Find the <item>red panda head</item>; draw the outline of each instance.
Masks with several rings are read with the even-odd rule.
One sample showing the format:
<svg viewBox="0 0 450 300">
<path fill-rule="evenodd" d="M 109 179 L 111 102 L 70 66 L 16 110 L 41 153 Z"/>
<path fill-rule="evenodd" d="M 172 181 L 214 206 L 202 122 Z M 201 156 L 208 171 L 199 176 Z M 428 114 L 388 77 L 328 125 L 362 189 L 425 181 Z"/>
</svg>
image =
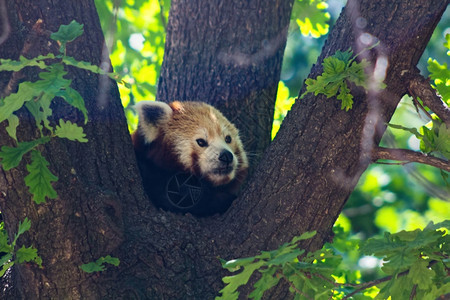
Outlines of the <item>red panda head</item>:
<svg viewBox="0 0 450 300">
<path fill-rule="evenodd" d="M 141 101 L 136 106 L 139 116 L 139 123 L 136 135 L 140 136 L 144 144 L 148 145 L 146 157 L 161 167 L 169 169 L 178 169 L 189 172 L 208 181 L 215 186 L 227 184 L 237 177 L 245 177 L 248 166 L 247 158 L 236 127 L 225 118 L 217 109 L 203 102 L 173 102 L 169 104 L 156 101 Z M 243 181 L 243 178 L 238 178 L 238 181 Z"/>
</svg>

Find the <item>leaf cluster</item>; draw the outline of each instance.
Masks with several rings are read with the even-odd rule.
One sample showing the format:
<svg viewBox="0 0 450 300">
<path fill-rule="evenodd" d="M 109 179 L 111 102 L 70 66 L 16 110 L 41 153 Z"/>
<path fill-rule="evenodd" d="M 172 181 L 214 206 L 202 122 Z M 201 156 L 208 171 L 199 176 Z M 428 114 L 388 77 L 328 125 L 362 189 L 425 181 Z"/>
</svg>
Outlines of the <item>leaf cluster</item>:
<svg viewBox="0 0 450 300">
<path fill-rule="evenodd" d="M 334 253 L 334 249 L 344 252 L 352 251 L 358 248 L 354 241 L 338 238 L 338 244 L 328 244 L 318 251 L 307 253 L 296 244 L 300 241 L 315 236 L 315 232 L 307 233 L 295 238 L 290 242 L 273 251 L 263 251 L 257 256 L 226 261 L 222 261 L 222 266 L 235 275 L 223 277 L 225 285 L 216 299 L 238 299 L 240 287 L 247 284 L 252 275 L 257 271 L 259 278 L 255 283 L 249 298 L 254 299 L 261 299 L 266 291 L 278 284 L 281 278 L 289 283 L 290 291 L 295 294 L 295 299 L 346 299 L 352 297 L 356 299 L 366 299 L 371 298 L 370 293 L 378 299 L 434 299 L 450 292 L 449 261 L 450 239 L 447 233 L 450 228 L 450 221 L 446 221 L 436 224 L 430 223 L 424 230 L 402 231 L 394 234 L 385 233 L 384 237 L 370 239 L 360 244 L 360 253 L 367 255 L 375 255 L 383 258 L 384 264 L 381 270 L 389 276 L 369 282 L 360 282 L 360 277 L 345 269 L 341 264 L 342 257 Z"/>
<path fill-rule="evenodd" d="M 390 296 L 394 299 L 411 299 L 412 290 L 416 299 L 435 299 L 450 292 L 450 278 L 448 275 L 450 268 L 448 265 L 450 252 L 450 237 L 447 233 L 450 228 L 450 222 L 449 220 L 436 224 L 431 223 L 422 230 L 418 229 L 413 231 L 403 231 L 393 234 L 389 233 L 385 233 L 384 237 L 378 238 L 371 238 L 360 247 L 363 254 L 382 257 L 384 262 L 381 270 L 385 273 L 390 276 L 390 280 L 380 286 L 381 290 L 377 298 L 384 299 Z"/>
<path fill-rule="evenodd" d="M 101 257 L 94 262 L 92 262 L 85 264 L 81 265 L 80 267 L 84 272 L 88 273 L 101 272 L 106 270 L 106 268 L 105 264 L 110 264 L 117 267 L 120 263 L 120 261 L 118 258 L 109 256 L 108 254 L 106 257 Z"/>
<path fill-rule="evenodd" d="M 447 127 L 446 124 L 439 120 L 437 116 L 434 116 L 433 120 L 427 124 L 423 126 L 418 130 L 415 128 L 410 128 L 399 125 L 393 124 L 388 124 L 389 127 L 396 129 L 400 129 L 412 133 L 420 142 L 420 150 L 425 153 L 430 154 L 437 154 L 439 157 L 440 155 L 450 160 L 450 128 Z"/>
<path fill-rule="evenodd" d="M 350 91 L 349 82 L 367 88 L 367 79 L 364 70 L 368 65 L 368 61 L 364 59 L 359 62 L 356 61 L 356 56 L 352 58 L 353 53 L 350 49 L 346 51 L 337 51 L 334 55 L 325 58 L 322 63 L 323 69 L 323 73 L 315 79 L 311 78 L 306 79 L 306 92 L 302 94 L 300 98 L 302 98 L 309 93 L 314 93 L 314 95 L 323 94 L 328 98 L 335 97 L 339 100 L 341 100 L 341 109 L 347 111 L 352 108 L 353 102 L 353 96 Z"/>
<path fill-rule="evenodd" d="M 258 270 L 260 278 L 255 282 L 253 291 L 249 295 L 249 299 L 261 299 L 265 291 L 275 286 L 282 279 L 289 283 L 291 292 L 296 292 L 297 298 L 302 297 L 321 299 L 328 299 L 333 295 L 334 281 L 332 274 L 341 261 L 340 257 L 335 255 L 330 249 L 321 250 L 310 253 L 305 253 L 305 250 L 298 248 L 298 242 L 311 238 L 317 233 L 314 232 L 307 232 L 298 237 L 294 237 L 291 241 L 272 251 L 262 251 L 260 255 L 228 261 L 222 261 L 222 266 L 231 272 L 238 274 L 224 277 L 223 282 L 227 285 L 219 292 L 222 294 L 215 299 L 238 299 L 239 295 L 239 287 L 247 284 L 251 276 Z"/>
<path fill-rule="evenodd" d="M 4 275 L 6 271 L 16 263 L 32 262 L 37 264 L 40 267 L 42 267 L 42 260 L 37 253 L 37 249 L 31 246 L 26 248 L 24 245 L 20 248 L 16 250 L 16 246 L 18 238 L 25 232 L 29 230 L 31 226 L 31 222 L 26 217 L 23 222 L 19 222 L 18 231 L 15 235 L 12 243 L 10 244 L 6 232 L 3 227 L 3 223 L 0 223 L 0 252 L 3 256 L 0 259 L 0 278 Z"/>
<path fill-rule="evenodd" d="M 98 67 L 86 62 L 80 62 L 65 54 L 66 44 L 75 39 L 83 33 L 83 25 L 73 21 L 69 24 L 61 26 L 57 32 L 51 34 L 51 38 L 57 41 L 60 46 L 59 55 L 48 54 L 29 59 L 22 57 L 18 60 L 0 59 L 0 71 L 11 71 L 18 72 L 28 67 L 37 67 L 41 69 L 38 80 L 33 82 L 27 81 L 20 83 L 16 92 L 8 95 L 0 100 L 0 122 L 7 120 L 8 124 L 6 129 L 11 138 L 15 140 L 17 147 L 3 146 L 0 150 L 0 161 L 4 171 L 18 166 L 25 154 L 31 152 L 31 162 L 27 167 L 29 174 L 25 178 L 25 182 L 33 196 L 33 200 L 37 203 L 45 202 L 46 198 L 53 199 L 58 196 L 50 183 L 58 179 L 48 168 L 49 164 L 41 154 L 38 147 L 50 141 L 52 137 L 64 138 L 74 141 L 87 142 L 83 128 L 71 122 L 60 119 L 58 125 L 52 126 L 49 119 L 52 115 L 51 103 L 61 99 L 82 112 L 85 125 L 88 120 L 87 110 L 82 96 L 74 89 L 70 87 L 72 81 L 66 78 L 67 73 L 66 66 L 72 66 L 101 74 L 107 74 Z M 41 137 L 31 141 L 18 141 L 16 133 L 20 122 L 16 112 L 24 106 L 34 118 Z"/>
</svg>

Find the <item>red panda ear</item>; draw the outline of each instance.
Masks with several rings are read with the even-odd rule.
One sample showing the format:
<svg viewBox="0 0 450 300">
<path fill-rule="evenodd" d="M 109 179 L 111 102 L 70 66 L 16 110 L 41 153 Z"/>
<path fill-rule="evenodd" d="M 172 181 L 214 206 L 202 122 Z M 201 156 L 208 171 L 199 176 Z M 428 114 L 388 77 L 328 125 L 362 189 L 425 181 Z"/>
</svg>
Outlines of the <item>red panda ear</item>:
<svg viewBox="0 0 450 300">
<path fill-rule="evenodd" d="M 171 119 L 173 112 L 171 107 L 167 104 L 163 102 L 157 101 L 139 101 L 135 106 L 136 111 L 138 112 L 139 120 L 138 129 L 144 138 L 147 143 L 151 143 L 158 135 L 160 127 L 165 124 Z"/>
</svg>

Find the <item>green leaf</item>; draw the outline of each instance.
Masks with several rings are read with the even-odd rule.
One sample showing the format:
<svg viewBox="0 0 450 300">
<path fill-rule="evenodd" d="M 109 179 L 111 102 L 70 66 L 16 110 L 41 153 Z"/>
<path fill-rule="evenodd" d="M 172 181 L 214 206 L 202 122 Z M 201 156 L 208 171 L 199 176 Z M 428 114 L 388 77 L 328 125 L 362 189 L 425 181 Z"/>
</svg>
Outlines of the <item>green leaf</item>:
<svg viewBox="0 0 450 300">
<path fill-rule="evenodd" d="M 36 90 L 31 82 L 23 82 L 19 84 L 17 93 L 13 93 L 3 99 L 0 99 L 0 123 L 9 118 L 10 118 L 13 113 L 18 110 L 23 106 L 26 101 L 29 101 L 38 96 L 41 92 Z"/>
<path fill-rule="evenodd" d="M 83 271 L 88 273 L 99 272 L 106 270 L 106 267 L 103 265 L 106 263 L 113 265 L 117 267 L 119 265 L 120 261 L 118 258 L 112 257 L 109 255 L 105 256 L 107 257 L 101 257 L 94 262 L 92 262 L 85 264 L 81 265 L 80 267 Z"/>
<path fill-rule="evenodd" d="M 36 122 L 36 126 L 42 131 L 42 123 L 48 130 L 53 131 L 53 129 L 50 125 L 48 118 L 52 115 L 52 109 L 50 108 L 51 102 L 55 96 L 46 93 L 42 93 L 39 101 L 28 101 L 25 105 L 28 110 L 33 116 Z"/>
<path fill-rule="evenodd" d="M 324 72 L 327 76 L 336 75 L 342 74 L 346 67 L 346 63 L 343 61 L 333 56 L 329 57 L 326 57 L 323 62 L 322 64 L 323 66 Z"/>
<path fill-rule="evenodd" d="M 67 75 L 67 71 L 64 70 L 64 66 L 61 64 L 54 64 L 48 67 L 48 71 L 40 72 L 38 76 L 42 79 L 33 83 L 33 88 L 41 91 L 53 96 L 57 94 L 61 89 L 65 89 L 70 86 L 72 80 L 64 78 L 65 75 Z"/>
<path fill-rule="evenodd" d="M 64 44 L 72 41 L 83 34 L 83 25 L 79 23 L 74 20 L 73 20 L 67 25 L 62 25 L 60 26 L 58 31 L 50 35 L 51 38 Z"/>
<path fill-rule="evenodd" d="M 353 100 L 353 96 L 350 92 L 350 90 L 345 82 L 340 87 L 340 91 L 338 97 L 337 95 L 337 99 L 342 101 L 341 104 L 341 110 L 345 110 L 344 109 L 347 111 L 352 108 Z"/>
<path fill-rule="evenodd" d="M 42 138 L 28 142 L 20 142 L 17 147 L 13 147 L 5 146 L 2 147 L 0 153 L 1 164 L 2 164 L 4 170 L 9 170 L 12 168 L 17 167 L 22 159 L 23 155 L 30 151 L 38 145 L 47 143 L 51 139 L 48 137 L 44 137 Z"/>
<path fill-rule="evenodd" d="M 369 65 L 368 60 L 364 59 L 358 63 L 354 61 L 352 62 L 346 71 L 346 76 L 348 80 L 354 83 L 359 86 L 361 86 L 367 89 L 367 77 L 364 71 L 364 69 Z M 383 85 L 378 88 L 383 89 Z"/>
<path fill-rule="evenodd" d="M 8 126 L 6 127 L 6 131 L 7 131 L 10 137 L 11 137 L 17 142 L 16 130 L 19 124 L 19 119 L 15 114 L 11 114 L 9 118 L 7 119 L 8 121 Z"/>
<path fill-rule="evenodd" d="M 408 276 L 412 282 L 413 284 L 417 284 L 419 289 L 426 290 L 431 289 L 433 284 L 433 279 L 436 275 L 434 271 L 428 267 L 429 263 L 428 261 L 421 259 L 422 260 L 417 260 L 411 267 L 409 271 Z"/>
<path fill-rule="evenodd" d="M 84 264 L 79 267 L 83 270 L 83 271 L 87 273 L 100 272 L 105 270 L 106 268 L 105 266 L 97 264 L 96 262 L 89 262 L 91 263 Z"/>
<path fill-rule="evenodd" d="M 79 61 L 72 57 L 64 56 L 62 60 L 62 62 L 68 65 L 72 66 L 89 71 L 90 71 L 97 74 L 104 75 L 108 76 L 111 79 L 119 83 L 123 83 L 127 88 L 131 88 L 131 85 L 124 81 L 123 77 L 120 75 L 116 73 L 112 72 L 107 72 L 99 67 L 99 66 L 91 64 L 90 62 L 83 61 Z M 149 88 L 155 88 L 151 85 L 147 84 L 143 83 L 140 85 L 145 85 Z"/>
<path fill-rule="evenodd" d="M 115 257 L 110 257 L 112 256 L 108 255 L 105 257 L 101 257 L 96 261 L 98 264 L 102 264 L 107 263 L 117 267 L 120 263 L 120 261 L 119 259 Z"/>
<path fill-rule="evenodd" d="M 276 265 L 280 265 L 282 266 L 286 264 L 287 263 L 293 262 L 296 258 L 303 254 L 306 251 L 303 249 L 294 249 L 287 253 L 285 253 L 278 255 L 274 258 L 268 261 L 267 264 L 269 266 Z"/>
<path fill-rule="evenodd" d="M 61 61 L 67 65 L 76 67 L 80 69 L 82 69 L 93 72 L 93 73 L 105 75 L 109 73 L 106 72 L 98 66 L 85 61 L 79 61 L 74 58 L 69 56 L 65 56 Z"/>
<path fill-rule="evenodd" d="M 8 236 L 6 232 L 6 230 L 2 229 L 0 231 L 0 253 L 4 252 L 5 253 L 10 253 L 12 250 L 11 244 L 10 246 L 8 242 L 9 241 Z M 1 262 L 0 264 L 1 266 Z"/>
<path fill-rule="evenodd" d="M 26 216 L 25 219 L 24 218 L 23 222 L 19 222 L 18 231 L 15 235 L 14 242 L 13 240 L 13 245 L 15 245 L 19 236 L 23 234 L 24 232 L 28 231 L 31 227 L 31 222 Z"/>
<path fill-rule="evenodd" d="M 83 113 L 85 120 L 85 124 L 87 123 L 88 119 L 87 111 L 84 100 L 80 94 L 74 89 L 70 87 L 66 87 L 66 88 L 59 91 L 56 95 L 57 96 L 61 97 L 68 103 L 74 107 L 78 109 Z"/>
<path fill-rule="evenodd" d="M 12 260 L 13 257 L 11 253 L 8 253 L 3 255 L 0 258 L 0 266 L 2 266 L 8 263 L 8 261 Z M 1 278 L 1 274 L 0 276 Z"/>
<path fill-rule="evenodd" d="M 42 266 L 42 259 L 38 256 L 36 248 L 31 247 L 25 248 L 27 247 L 23 246 L 21 248 L 17 250 L 15 254 L 17 262 L 19 263 L 28 262 L 33 262 L 37 263 L 41 268 Z"/>
<path fill-rule="evenodd" d="M 49 163 L 44 158 L 39 151 L 33 150 L 31 154 L 32 163 L 26 166 L 29 173 L 25 178 L 25 183 L 29 188 L 30 192 L 33 196 L 33 199 L 37 205 L 38 204 L 45 202 L 45 198 L 54 199 L 57 197 L 57 192 L 52 188 L 51 182 L 57 181 L 59 178 L 52 174 L 48 168 Z"/>
<path fill-rule="evenodd" d="M 22 56 L 19 57 L 19 60 L 4 59 L 0 59 L 0 71 L 10 71 L 17 72 L 21 70 L 26 67 L 38 67 L 42 69 L 48 68 L 47 67 L 47 66 L 43 60 L 48 59 L 53 59 L 55 58 L 54 54 L 51 53 L 44 56 L 42 55 L 39 56 L 31 59 L 28 59 Z"/>
<path fill-rule="evenodd" d="M 14 265 L 14 261 L 13 261 L 3 264 L 2 269 L 0 271 L 0 277 L 2 277 L 6 272 L 6 271 Z"/>
<path fill-rule="evenodd" d="M 336 52 L 333 56 L 338 59 L 344 62 L 345 62 L 346 65 L 350 62 L 351 58 L 353 55 L 353 53 L 350 48 L 349 50 L 345 51 L 336 51 Z"/>
<path fill-rule="evenodd" d="M 443 123 L 439 126 L 438 133 L 438 134 L 435 140 L 436 151 L 437 150 L 438 151 L 442 154 L 448 159 L 450 159 L 450 128 L 447 128 L 445 123 Z"/>
<path fill-rule="evenodd" d="M 85 142 L 89 141 L 84 137 L 86 136 L 84 132 L 83 133 L 83 128 L 78 126 L 77 124 L 74 124 L 69 121 L 65 122 L 64 120 L 60 119 L 59 122 L 59 127 L 58 125 L 56 126 L 55 135 L 59 137 L 60 138 L 66 138 L 73 141 Z"/>
<path fill-rule="evenodd" d="M 248 281 L 253 272 L 259 268 L 264 265 L 265 261 L 258 261 L 248 265 L 243 268 L 243 269 L 239 274 L 231 276 L 227 276 L 222 279 L 226 286 L 219 292 L 222 294 L 214 299 L 238 299 L 239 293 L 237 290 L 241 286 L 247 284 Z"/>
<path fill-rule="evenodd" d="M 434 82 L 435 86 L 434 87 L 442 97 L 443 101 L 448 105 L 450 105 L 450 71 L 447 64 L 445 63 L 441 65 L 437 60 L 429 58 L 428 61 L 428 70 L 430 73 L 430 77 Z"/>
<path fill-rule="evenodd" d="M 318 231 L 314 231 L 316 230 L 309 232 L 305 232 L 299 236 L 292 239 L 291 243 L 296 243 L 302 240 L 306 240 L 311 238 L 315 236 L 317 232 Z"/>
<path fill-rule="evenodd" d="M 223 268 L 225 268 L 232 272 L 239 270 L 242 266 L 245 266 L 250 264 L 254 262 L 257 259 L 254 257 L 250 257 L 246 258 L 243 258 L 235 259 L 222 263 Z"/>
<path fill-rule="evenodd" d="M 277 285 L 281 277 L 277 277 L 275 274 L 277 270 L 277 268 L 269 268 L 269 269 L 262 271 L 260 271 L 262 274 L 261 278 L 254 284 L 255 289 L 250 293 L 249 298 L 258 300 L 262 299 L 264 292 Z"/>
</svg>

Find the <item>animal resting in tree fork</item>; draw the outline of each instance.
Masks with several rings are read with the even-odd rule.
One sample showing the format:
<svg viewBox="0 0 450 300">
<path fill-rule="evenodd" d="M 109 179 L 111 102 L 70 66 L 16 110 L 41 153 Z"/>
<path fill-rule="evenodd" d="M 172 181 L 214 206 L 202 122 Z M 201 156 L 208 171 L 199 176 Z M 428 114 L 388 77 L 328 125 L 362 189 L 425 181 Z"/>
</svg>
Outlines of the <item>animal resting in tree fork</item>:
<svg viewBox="0 0 450 300">
<path fill-rule="evenodd" d="M 199 102 L 173 102 L 169 104 L 157 101 L 141 101 L 136 106 L 139 116 L 139 122 L 138 129 L 133 133 L 132 138 L 145 190 L 154 204 L 165 209 L 177 212 L 188 212 L 200 216 L 222 213 L 229 207 L 236 196 L 242 183 L 246 176 L 248 165 L 247 157 L 236 127 L 231 123 L 215 108 L 205 103 Z"/>
</svg>

